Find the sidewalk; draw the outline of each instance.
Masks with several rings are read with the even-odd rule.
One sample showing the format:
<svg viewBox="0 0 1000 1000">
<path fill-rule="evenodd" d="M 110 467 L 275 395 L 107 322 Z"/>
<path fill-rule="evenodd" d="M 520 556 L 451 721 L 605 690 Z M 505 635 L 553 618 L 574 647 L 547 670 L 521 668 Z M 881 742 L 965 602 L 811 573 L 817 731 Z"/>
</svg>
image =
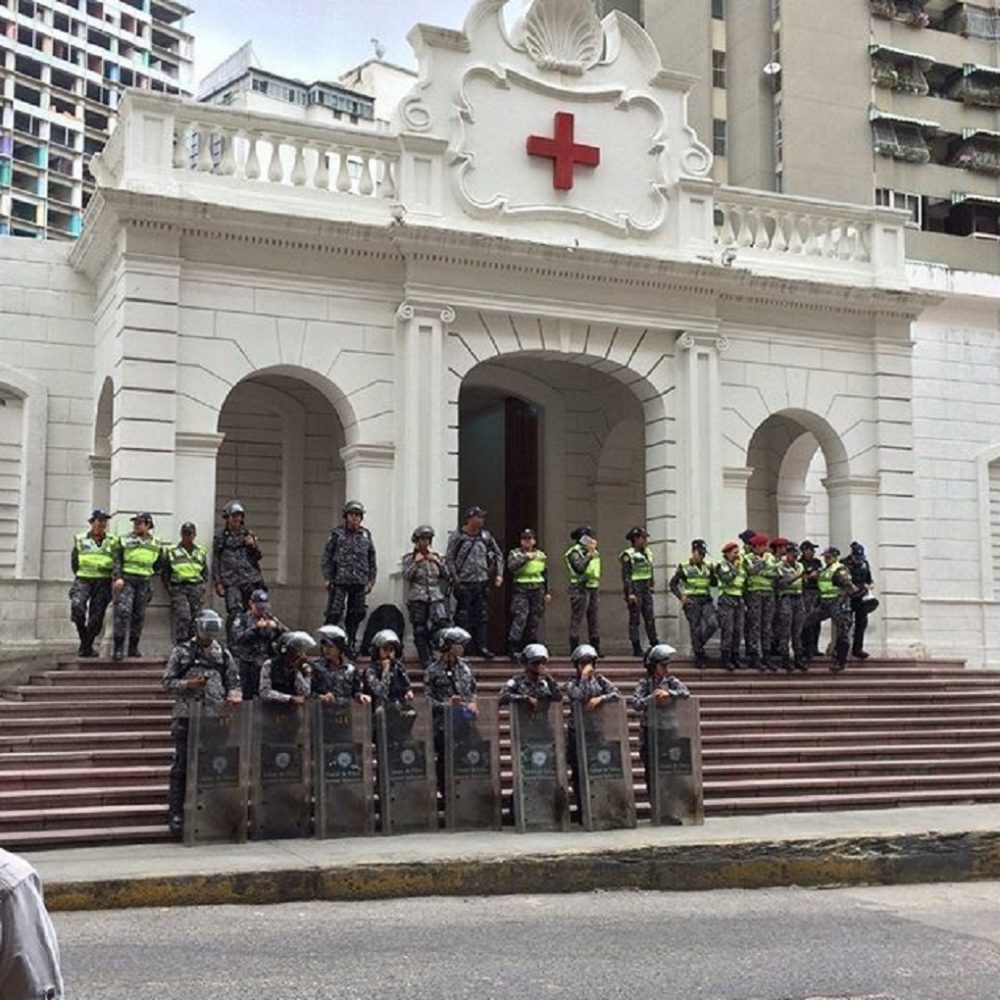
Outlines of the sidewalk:
<svg viewBox="0 0 1000 1000">
<path fill-rule="evenodd" d="M 182 906 L 231 903 L 258 904 L 312 900 L 357 900 L 430 895 L 488 895 L 626 889 L 687 890 L 948 881 L 1000 878 L 1000 805 L 977 805 L 824 813 L 798 813 L 711 819 L 702 827 L 650 827 L 605 833 L 527 834 L 489 831 L 323 841 L 297 840 L 186 848 L 178 844 L 136 845 L 37 852 L 26 855 L 43 876 L 47 904 L 54 910 L 108 909 L 138 906 Z"/>
</svg>

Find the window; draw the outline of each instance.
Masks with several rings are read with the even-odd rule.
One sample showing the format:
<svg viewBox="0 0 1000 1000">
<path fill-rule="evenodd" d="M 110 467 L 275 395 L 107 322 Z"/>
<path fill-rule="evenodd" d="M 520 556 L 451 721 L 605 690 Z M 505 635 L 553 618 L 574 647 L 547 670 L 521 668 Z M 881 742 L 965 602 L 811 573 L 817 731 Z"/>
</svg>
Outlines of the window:
<svg viewBox="0 0 1000 1000">
<path fill-rule="evenodd" d="M 781 164 L 783 156 L 783 124 L 781 116 L 776 110 L 774 121 L 774 152 L 776 164 Z"/>
<path fill-rule="evenodd" d="M 254 77 L 252 87 L 254 91 L 263 94 L 268 94 L 268 81 Z"/>
<path fill-rule="evenodd" d="M 911 220 L 907 225 L 916 228 L 922 228 L 922 199 L 919 194 L 896 191 L 886 188 L 878 188 L 875 192 L 875 204 L 879 206 L 907 210 L 910 214 Z"/>
<path fill-rule="evenodd" d="M 726 89 L 726 51 L 713 50 L 712 55 L 712 71 L 713 87 L 722 89 Z"/>
<path fill-rule="evenodd" d="M 713 19 L 724 20 L 725 18 L 725 0 L 712 0 L 711 13 Z"/>
<path fill-rule="evenodd" d="M 713 119 L 713 152 L 715 156 L 727 156 L 727 122 L 723 119 Z"/>
</svg>

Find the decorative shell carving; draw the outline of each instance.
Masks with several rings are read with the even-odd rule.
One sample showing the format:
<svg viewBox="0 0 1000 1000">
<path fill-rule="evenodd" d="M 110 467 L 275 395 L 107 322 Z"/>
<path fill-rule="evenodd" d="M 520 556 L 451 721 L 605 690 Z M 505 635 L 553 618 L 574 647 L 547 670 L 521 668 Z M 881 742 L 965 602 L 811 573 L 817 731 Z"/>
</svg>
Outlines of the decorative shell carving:
<svg viewBox="0 0 1000 1000">
<path fill-rule="evenodd" d="M 604 52 L 604 32 L 591 0 L 535 0 L 519 27 L 525 49 L 540 69 L 581 75 L 598 63 Z"/>
</svg>

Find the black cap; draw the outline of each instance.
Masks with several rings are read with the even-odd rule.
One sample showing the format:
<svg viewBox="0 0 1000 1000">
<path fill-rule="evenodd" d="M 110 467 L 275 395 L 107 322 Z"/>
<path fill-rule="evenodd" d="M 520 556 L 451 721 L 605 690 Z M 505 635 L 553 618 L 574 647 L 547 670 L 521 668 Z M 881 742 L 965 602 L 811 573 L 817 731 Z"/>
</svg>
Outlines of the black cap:
<svg viewBox="0 0 1000 1000">
<path fill-rule="evenodd" d="M 257 589 L 252 592 L 250 602 L 254 604 L 265 604 L 269 602 L 269 595 L 267 591 L 263 589 Z"/>
<path fill-rule="evenodd" d="M 143 521 L 152 527 L 154 523 L 152 515 L 148 512 L 139 512 L 133 516 L 130 520 L 134 523 L 139 521 Z"/>
<path fill-rule="evenodd" d="M 706 541 L 700 538 L 692 541 L 691 546 L 692 551 L 698 551 L 703 554 L 707 554 L 708 548 Z"/>
<path fill-rule="evenodd" d="M 179 531 L 183 534 L 188 533 L 196 534 L 196 527 L 193 522 L 187 521 L 182 524 Z"/>
<path fill-rule="evenodd" d="M 533 539 L 537 540 L 537 534 L 533 529 L 529 528 L 525 528 L 521 533 L 521 539 Z"/>
<path fill-rule="evenodd" d="M 800 550 L 810 549 L 815 551 L 817 547 L 815 543 L 808 539 L 801 542 L 799 546 Z"/>
<path fill-rule="evenodd" d="M 753 528 L 747 528 L 737 536 L 737 537 L 746 544 L 750 544 L 750 540 L 758 533 Z"/>
<path fill-rule="evenodd" d="M 822 554 L 823 556 L 830 555 L 837 557 L 840 555 L 840 550 L 834 546 L 830 546 L 825 549 Z"/>
<path fill-rule="evenodd" d="M 592 527 L 585 525 L 573 530 L 570 534 L 571 539 L 578 542 L 583 536 L 593 536 L 595 533 Z"/>
<path fill-rule="evenodd" d="M 88 520 L 88 524 L 96 520 L 109 520 L 111 516 L 108 512 L 101 508 L 95 508 L 92 512 Z"/>
<path fill-rule="evenodd" d="M 475 517 L 480 517 L 485 518 L 488 514 L 487 510 L 478 504 L 468 506 L 465 510 L 464 515 L 466 520 Z"/>
<path fill-rule="evenodd" d="M 648 532 L 643 526 L 635 526 L 626 534 L 626 539 L 631 542 L 640 537 L 648 538 Z"/>
</svg>

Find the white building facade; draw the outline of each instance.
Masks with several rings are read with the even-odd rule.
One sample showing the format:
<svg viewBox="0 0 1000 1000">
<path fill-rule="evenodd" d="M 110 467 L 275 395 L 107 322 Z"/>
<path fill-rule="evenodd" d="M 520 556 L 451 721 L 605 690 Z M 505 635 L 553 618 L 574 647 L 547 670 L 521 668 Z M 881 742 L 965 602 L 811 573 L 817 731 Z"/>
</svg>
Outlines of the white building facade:
<svg viewBox="0 0 1000 1000">
<path fill-rule="evenodd" d="M 0 605 L 8 648 L 68 642 L 68 546 L 94 504 L 109 506 L 119 530 L 135 510 L 152 510 L 164 538 L 192 518 L 206 540 L 225 501 L 239 496 L 265 546 L 265 572 L 285 621 L 316 626 L 324 600 L 318 558 L 345 496 L 364 500 L 382 564 L 374 602 L 403 600 L 398 565 L 415 524 L 433 523 L 441 546 L 465 503 L 484 502 L 500 543 L 511 546 L 525 525 L 536 527 L 550 556 L 555 594 L 546 633 L 558 649 L 565 643 L 566 601 L 561 559 L 572 527 L 593 525 L 605 556 L 603 617 L 610 650 L 624 649 L 625 618 L 615 559 L 632 524 L 649 526 L 660 585 L 661 636 L 685 646 L 688 633 L 663 585 L 696 536 L 717 549 L 746 526 L 845 547 L 856 537 L 867 544 L 881 602 L 868 647 L 892 655 L 965 655 L 973 665 L 1000 662 L 1000 433 L 995 288 L 968 275 L 906 269 L 902 213 L 721 187 L 711 181 L 711 155 L 685 123 L 689 78 L 664 70 L 646 33 L 619 13 L 598 21 L 588 0 L 537 0 L 520 23 L 508 26 L 502 0 L 478 0 L 461 33 L 419 26 L 412 34 L 421 74 L 387 135 L 131 93 L 112 141 L 93 167 L 100 186 L 76 247 L 0 245 L 1 438 Z"/>
</svg>

